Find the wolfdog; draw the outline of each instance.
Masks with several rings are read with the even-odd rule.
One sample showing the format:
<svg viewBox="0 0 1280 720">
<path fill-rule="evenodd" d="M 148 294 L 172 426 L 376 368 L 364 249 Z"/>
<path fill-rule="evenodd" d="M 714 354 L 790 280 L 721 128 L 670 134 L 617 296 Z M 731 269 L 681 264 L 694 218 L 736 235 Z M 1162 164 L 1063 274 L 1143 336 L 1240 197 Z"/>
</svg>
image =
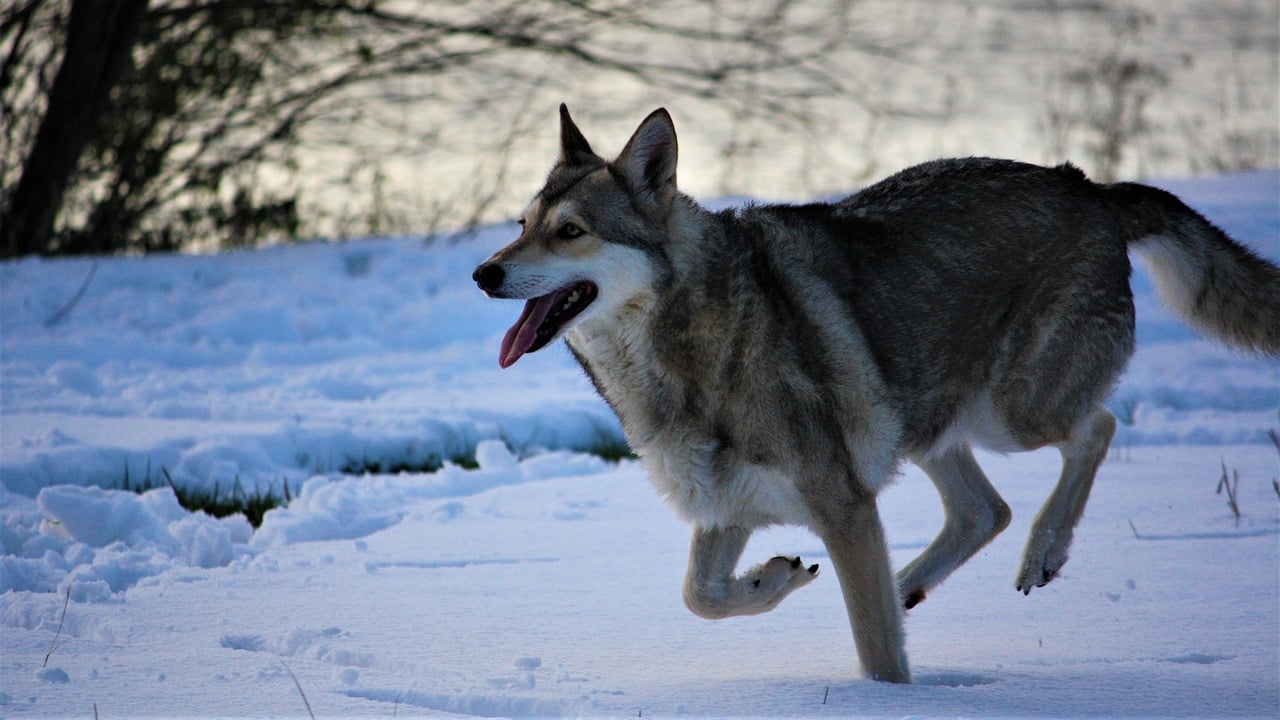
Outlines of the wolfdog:
<svg viewBox="0 0 1280 720">
<path fill-rule="evenodd" d="M 521 236 L 475 269 L 473 278 L 489 297 L 528 300 L 501 344 L 499 363 L 504 368 L 562 336 L 621 424 L 656 487 L 694 527 L 683 600 L 699 617 L 716 618 L 764 613 L 819 574 L 795 557 L 775 557 L 737 575 L 737 565 L 752 530 L 775 523 L 806 525 L 824 542 L 841 587 L 862 669 L 877 681 L 909 682 L 901 628 L 901 606 L 911 607 L 1007 526 L 1011 512 L 974 460 L 973 445 L 1004 452 L 1056 446 L 1064 459 L 1060 478 L 1034 521 L 1014 586 L 1026 594 L 1057 576 L 1117 422 L 1102 405 L 1134 349 L 1134 317 L 1128 249 L 1147 257 L 1164 300 L 1188 323 L 1226 342 L 1261 354 L 1280 355 L 1280 269 L 1248 251 L 1168 192 L 1135 183 L 1095 184 L 1071 164 L 1048 168 L 1006 160 L 971 158 L 933 161 L 904 170 L 839 202 L 708 211 L 676 188 L 677 138 L 670 115 L 660 108 L 643 121 L 615 160 L 597 156 L 562 104 L 560 157 L 520 220 Z M 945 506 L 945 522 L 934 542 L 894 577 L 875 500 L 904 459 L 920 465 L 935 484 Z"/>
</svg>

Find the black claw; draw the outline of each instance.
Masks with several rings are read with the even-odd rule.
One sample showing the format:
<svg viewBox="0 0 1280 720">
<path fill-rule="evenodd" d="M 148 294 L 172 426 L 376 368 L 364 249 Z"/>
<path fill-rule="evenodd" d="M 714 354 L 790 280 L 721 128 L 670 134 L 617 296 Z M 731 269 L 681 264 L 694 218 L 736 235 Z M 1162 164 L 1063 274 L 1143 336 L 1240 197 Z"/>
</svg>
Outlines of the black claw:
<svg viewBox="0 0 1280 720">
<path fill-rule="evenodd" d="M 758 588 L 760 584 L 760 579 L 756 578 L 753 582 L 753 587 L 754 587 Z"/>
<path fill-rule="evenodd" d="M 924 590 L 915 590 L 906 597 L 905 604 L 905 609 L 912 609 L 925 599 L 926 596 Z"/>
<path fill-rule="evenodd" d="M 800 567 L 801 561 L 799 557 L 796 557 L 791 560 L 790 564 L 793 569 Z"/>
<path fill-rule="evenodd" d="M 808 572 L 811 574 L 816 574 L 819 568 L 819 564 L 816 563 L 808 567 Z"/>
</svg>

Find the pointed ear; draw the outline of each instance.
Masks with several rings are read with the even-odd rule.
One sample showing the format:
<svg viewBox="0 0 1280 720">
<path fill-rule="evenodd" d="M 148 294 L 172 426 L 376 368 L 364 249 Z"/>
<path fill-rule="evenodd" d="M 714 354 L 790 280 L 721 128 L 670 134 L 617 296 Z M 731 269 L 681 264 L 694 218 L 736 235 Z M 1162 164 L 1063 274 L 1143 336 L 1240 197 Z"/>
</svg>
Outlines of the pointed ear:
<svg viewBox="0 0 1280 720">
<path fill-rule="evenodd" d="M 587 141 L 572 119 L 566 104 L 561 103 L 559 110 L 561 125 L 561 147 L 560 162 L 568 164 L 578 164 L 597 157 Z"/>
<path fill-rule="evenodd" d="M 641 124 L 615 162 L 631 180 L 635 188 L 658 199 L 664 199 L 675 192 L 678 145 L 673 122 L 667 111 L 660 108 L 649 115 Z"/>
</svg>

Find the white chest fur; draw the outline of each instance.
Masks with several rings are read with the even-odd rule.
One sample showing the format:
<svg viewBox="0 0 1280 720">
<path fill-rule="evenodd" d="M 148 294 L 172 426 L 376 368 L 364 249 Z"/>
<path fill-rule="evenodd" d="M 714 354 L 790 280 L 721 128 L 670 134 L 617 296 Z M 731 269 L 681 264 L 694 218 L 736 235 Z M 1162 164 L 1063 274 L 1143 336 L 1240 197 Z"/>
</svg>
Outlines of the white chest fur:
<svg viewBox="0 0 1280 720">
<path fill-rule="evenodd" d="M 660 493 L 664 495 L 683 519 L 701 527 L 736 527 L 753 528 L 776 524 L 809 526 L 810 515 L 801 493 L 790 477 L 759 465 L 747 464 L 728 470 L 712 471 L 704 448 L 692 445 L 639 448 L 651 481 Z"/>
<path fill-rule="evenodd" d="M 810 525 L 810 514 L 794 481 L 787 475 L 756 464 L 736 462 L 731 468 L 716 462 L 715 443 L 708 439 L 707 429 L 660 421 L 650 407 L 651 398 L 663 392 L 664 375 L 651 361 L 655 357 L 643 322 L 627 322 L 630 318 L 616 318 L 612 323 L 584 322 L 567 336 L 572 347 L 591 365 L 600 386 L 619 415 L 635 451 L 639 454 L 656 489 L 666 497 L 684 520 L 705 527 L 759 527 L 774 524 Z M 634 308 L 641 318 L 649 308 Z"/>
</svg>

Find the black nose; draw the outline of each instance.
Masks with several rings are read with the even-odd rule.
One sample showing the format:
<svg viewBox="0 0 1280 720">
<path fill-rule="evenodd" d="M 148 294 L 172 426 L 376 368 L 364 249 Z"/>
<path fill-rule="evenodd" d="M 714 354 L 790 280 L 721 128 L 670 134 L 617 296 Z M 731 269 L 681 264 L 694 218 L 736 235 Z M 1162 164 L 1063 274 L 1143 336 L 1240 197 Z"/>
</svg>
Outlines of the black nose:
<svg viewBox="0 0 1280 720">
<path fill-rule="evenodd" d="M 496 292 L 501 286 L 505 277 L 505 272 L 499 264 L 493 263 L 486 263 L 479 266 L 473 274 L 473 278 L 477 283 L 478 287 L 485 292 Z"/>
</svg>

